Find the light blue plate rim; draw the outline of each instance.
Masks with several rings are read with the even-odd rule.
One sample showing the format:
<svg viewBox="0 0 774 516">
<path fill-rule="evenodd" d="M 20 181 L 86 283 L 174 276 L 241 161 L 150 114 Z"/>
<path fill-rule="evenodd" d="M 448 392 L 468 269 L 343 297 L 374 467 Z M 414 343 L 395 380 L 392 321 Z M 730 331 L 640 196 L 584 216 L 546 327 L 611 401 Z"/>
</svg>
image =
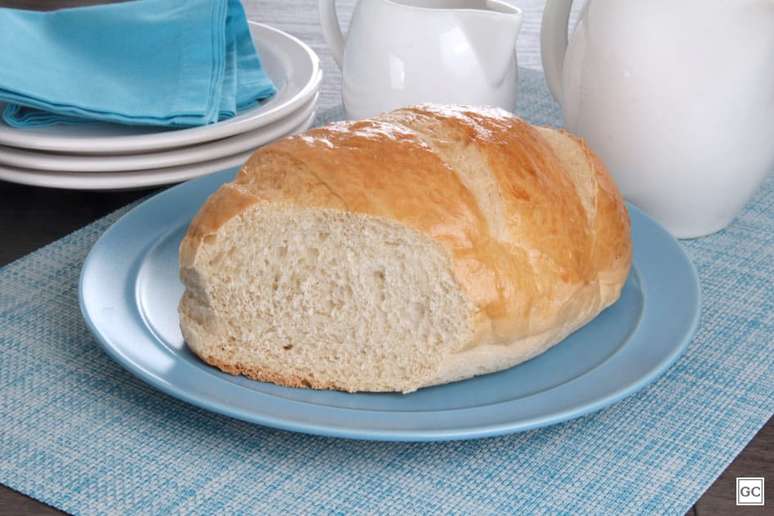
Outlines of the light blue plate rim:
<svg viewBox="0 0 774 516">
<path fill-rule="evenodd" d="M 280 429 L 324 436 L 383 441 L 436 441 L 483 438 L 530 430 L 574 419 L 602 409 L 638 391 L 657 379 L 682 355 L 697 329 L 700 317 L 700 286 L 696 270 L 681 246 L 666 230 L 633 205 L 627 204 L 631 218 L 634 245 L 633 268 L 641 284 L 644 305 L 640 320 L 621 349 L 638 345 L 647 353 L 651 342 L 664 343 L 656 355 L 647 357 L 648 368 L 625 377 L 627 371 L 638 364 L 626 363 L 626 353 L 615 352 L 589 372 L 567 382 L 523 398 L 478 407 L 422 412 L 386 411 L 332 407 L 255 392 L 231 382 L 217 382 L 207 377 L 203 378 L 214 390 L 198 394 L 180 378 L 170 378 L 151 370 L 123 352 L 127 341 L 113 333 L 104 315 L 105 305 L 94 293 L 103 282 L 117 281 L 97 272 L 100 264 L 105 267 L 120 239 L 120 232 L 139 223 L 156 225 L 154 235 L 170 233 L 182 215 L 160 216 L 176 207 L 191 216 L 201 204 L 186 202 L 191 196 L 208 194 L 232 177 L 237 169 L 229 169 L 175 186 L 144 201 L 118 219 L 95 243 L 84 262 L 79 283 L 79 303 L 85 322 L 105 352 L 129 372 L 162 392 L 204 409 L 246 421 Z M 134 300 L 133 285 L 124 285 L 124 292 L 114 292 L 117 306 L 137 314 L 134 320 L 122 319 L 118 321 L 127 328 L 149 333 L 137 307 L 123 306 Z M 142 258 L 159 238 L 155 235 L 143 248 L 125 253 L 136 258 L 115 269 L 134 281 Z M 542 413 L 521 418 L 519 411 L 525 404 L 542 407 Z M 236 401 L 247 393 L 253 406 L 246 408 Z M 671 331 L 664 333 L 665 324 Z"/>
</svg>

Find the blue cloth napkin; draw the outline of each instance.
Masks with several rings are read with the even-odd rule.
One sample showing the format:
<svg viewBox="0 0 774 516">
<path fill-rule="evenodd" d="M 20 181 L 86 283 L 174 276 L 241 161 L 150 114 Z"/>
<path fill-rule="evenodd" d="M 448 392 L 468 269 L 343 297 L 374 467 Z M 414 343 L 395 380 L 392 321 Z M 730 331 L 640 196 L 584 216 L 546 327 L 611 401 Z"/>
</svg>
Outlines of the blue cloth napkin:
<svg viewBox="0 0 774 516">
<path fill-rule="evenodd" d="M 40 12 L 0 8 L 0 64 L 0 100 L 7 103 L 2 120 L 14 127 L 36 127 L 57 124 L 75 124 L 93 120 L 125 124 L 182 127 L 204 125 L 234 116 L 238 111 L 274 94 L 276 89 L 264 71 L 252 41 L 244 11 L 239 0 L 140 0 L 131 2 Z"/>
</svg>

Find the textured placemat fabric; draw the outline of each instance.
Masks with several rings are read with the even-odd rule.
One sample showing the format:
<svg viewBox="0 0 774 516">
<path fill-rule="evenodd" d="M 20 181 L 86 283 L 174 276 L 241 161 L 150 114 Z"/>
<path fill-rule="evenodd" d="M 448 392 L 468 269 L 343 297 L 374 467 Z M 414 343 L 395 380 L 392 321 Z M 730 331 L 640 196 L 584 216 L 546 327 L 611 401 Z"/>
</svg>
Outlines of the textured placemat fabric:
<svg viewBox="0 0 774 516">
<path fill-rule="evenodd" d="M 710 237 L 683 242 L 701 277 L 704 301 L 700 330 L 684 356 L 658 382 L 607 410 L 564 424 L 512 436 L 475 441 L 428 444 L 372 443 L 313 437 L 269 429 L 212 414 L 165 396 L 132 377 L 103 354 L 86 328 L 78 308 L 78 276 L 88 249 L 125 210 L 120 210 L 0 270 L 0 482 L 61 509 L 76 513 L 212 513 L 240 511 L 299 514 L 334 511 L 347 513 L 454 512 L 467 513 L 684 513 L 749 441 L 774 411 L 774 255 L 774 180 L 770 179 L 731 227 Z M 538 73 L 523 71 L 521 114 L 535 122 L 559 124 L 558 113 Z M 338 117 L 338 107 L 321 110 L 323 120 Z"/>
</svg>

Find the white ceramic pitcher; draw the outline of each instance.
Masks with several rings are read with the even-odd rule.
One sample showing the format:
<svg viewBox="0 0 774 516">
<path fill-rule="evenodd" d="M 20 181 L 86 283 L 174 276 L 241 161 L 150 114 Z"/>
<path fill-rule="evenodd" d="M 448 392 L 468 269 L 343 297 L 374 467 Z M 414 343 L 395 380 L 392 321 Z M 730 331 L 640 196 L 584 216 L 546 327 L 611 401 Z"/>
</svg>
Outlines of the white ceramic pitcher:
<svg viewBox="0 0 774 516">
<path fill-rule="evenodd" d="M 606 163 L 626 197 L 649 213 L 679 237 L 696 237 L 714 232 L 728 225 L 770 171 L 774 170 L 774 0 L 588 0 L 568 47 L 567 26 L 572 0 L 548 0 L 543 20 L 542 37 L 543 64 L 550 91 L 561 104 L 568 129 L 583 136 Z"/>
<path fill-rule="evenodd" d="M 521 26 L 522 12 L 518 9 L 498 0 L 362 0 L 355 6 L 346 40 L 341 32 L 335 10 L 335 0 L 319 0 L 322 32 L 343 74 L 343 100 L 347 117 L 353 119 L 368 117 L 399 107 L 425 102 L 470 104 L 498 106 L 511 111 L 515 108 L 518 80 L 516 54 L 516 40 Z"/>
</svg>

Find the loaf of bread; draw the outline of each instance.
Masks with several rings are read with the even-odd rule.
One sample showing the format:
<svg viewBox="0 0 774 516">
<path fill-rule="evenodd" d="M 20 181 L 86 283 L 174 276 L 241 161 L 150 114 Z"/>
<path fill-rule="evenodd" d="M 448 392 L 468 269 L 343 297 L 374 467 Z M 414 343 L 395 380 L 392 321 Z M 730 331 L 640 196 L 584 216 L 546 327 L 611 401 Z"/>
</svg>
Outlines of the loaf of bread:
<svg viewBox="0 0 774 516">
<path fill-rule="evenodd" d="M 287 386 L 350 391 L 409 391 L 509 368 L 540 354 L 595 317 L 618 298 L 631 264 L 630 224 L 621 196 L 604 167 L 583 142 L 565 131 L 532 126 L 502 110 L 456 106 L 424 105 L 390 112 L 368 120 L 337 123 L 278 141 L 257 151 L 232 182 L 224 185 L 209 198 L 192 222 L 180 248 L 180 271 L 185 290 L 179 309 L 182 332 L 190 349 L 204 361 L 226 372 Z"/>
</svg>

